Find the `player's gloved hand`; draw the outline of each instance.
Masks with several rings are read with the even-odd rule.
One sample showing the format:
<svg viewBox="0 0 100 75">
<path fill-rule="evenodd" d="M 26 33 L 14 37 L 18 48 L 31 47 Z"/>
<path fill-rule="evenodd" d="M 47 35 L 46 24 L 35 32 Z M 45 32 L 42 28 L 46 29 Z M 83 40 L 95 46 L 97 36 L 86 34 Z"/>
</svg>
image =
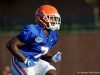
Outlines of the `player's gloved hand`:
<svg viewBox="0 0 100 75">
<path fill-rule="evenodd" d="M 52 55 L 52 59 L 54 62 L 58 62 L 61 61 L 61 55 L 62 53 L 61 52 L 57 52 L 53 57 Z"/>
<path fill-rule="evenodd" d="M 28 58 L 23 62 L 25 63 L 27 67 L 31 67 L 35 65 L 37 63 L 33 60 Z"/>
</svg>

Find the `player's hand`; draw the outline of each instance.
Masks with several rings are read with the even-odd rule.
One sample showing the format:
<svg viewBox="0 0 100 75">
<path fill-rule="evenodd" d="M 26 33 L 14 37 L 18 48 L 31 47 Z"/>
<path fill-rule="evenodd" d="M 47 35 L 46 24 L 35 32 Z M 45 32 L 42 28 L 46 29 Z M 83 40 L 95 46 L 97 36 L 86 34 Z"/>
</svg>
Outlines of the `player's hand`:
<svg viewBox="0 0 100 75">
<path fill-rule="evenodd" d="M 53 57 L 52 55 L 52 59 L 54 62 L 58 62 L 61 61 L 61 57 L 62 53 L 61 52 L 57 52 Z"/>
<path fill-rule="evenodd" d="M 34 60 L 28 58 L 23 62 L 25 63 L 27 67 L 31 67 L 35 65 L 36 64 Z"/>
</svg>

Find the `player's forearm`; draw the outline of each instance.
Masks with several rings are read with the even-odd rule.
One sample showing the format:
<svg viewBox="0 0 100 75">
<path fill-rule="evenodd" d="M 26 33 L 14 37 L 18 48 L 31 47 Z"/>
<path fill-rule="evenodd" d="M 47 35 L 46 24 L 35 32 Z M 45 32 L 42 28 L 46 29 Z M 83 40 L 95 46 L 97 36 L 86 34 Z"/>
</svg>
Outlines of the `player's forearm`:
<svg viewBox="0 0 100 75">
<path fill-rule="evenodd" d="M 6 45 L 9 50 L 15 57 L 19 58 L 24 62 L 26 58 L 19 50 L 17 46 L 15 44 L 11 44 L 9 41 Z"/>
<path fill-rule="evenodd" d="M 52 56 L 43 56 L 40 58 L 49 62 L 60 62 L 61 60 L 61 54 L 63 53 L 60 52 L 58 52 Z"/>
<path fill-rule="evenodd" d="M 41 56 L 41 59 L 46 61 L 49 62 L 54 62 L 52 60 L 52 56 Z"/>
<path fill-rule="evenodd" d="M 49 51 L 47 54 L 43 55 L 40 57 L 41 59 L 46 61 L 49 62 L 53 62 L 52 59 L 52 53 Z"/>
</svg>

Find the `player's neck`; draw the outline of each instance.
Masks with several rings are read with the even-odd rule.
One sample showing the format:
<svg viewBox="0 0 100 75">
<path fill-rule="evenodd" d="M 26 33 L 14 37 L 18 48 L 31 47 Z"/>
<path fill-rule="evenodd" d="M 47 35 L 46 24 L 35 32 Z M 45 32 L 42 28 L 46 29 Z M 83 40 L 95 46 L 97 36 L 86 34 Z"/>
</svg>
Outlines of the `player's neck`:
<svg viewBox="0 0 100 75">
<path fill-rule="evenodd" d="M 51 30 L 46 30 L 45 28 L 44 32 L 47 37 L 48 35 L 50 31 Z"/>
</svg>

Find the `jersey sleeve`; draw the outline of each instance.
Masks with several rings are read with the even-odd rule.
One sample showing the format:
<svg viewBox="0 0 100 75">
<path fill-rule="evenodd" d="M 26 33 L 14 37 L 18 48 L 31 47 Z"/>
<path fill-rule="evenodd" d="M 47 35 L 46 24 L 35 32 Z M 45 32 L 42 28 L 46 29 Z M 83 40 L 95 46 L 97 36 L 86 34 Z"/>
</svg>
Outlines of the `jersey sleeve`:
<svg viewBox="0 0 100 75">
<path fill-rule="evenodd" d="M 26 26 L 17 36 L 18 39 L 23 42 L 26 43 L 30 41 L 31 41 L 32 37 L 33 39 L 35 35 L 32 31 L 32 28 L 30 26 Z"/>
</svg>

